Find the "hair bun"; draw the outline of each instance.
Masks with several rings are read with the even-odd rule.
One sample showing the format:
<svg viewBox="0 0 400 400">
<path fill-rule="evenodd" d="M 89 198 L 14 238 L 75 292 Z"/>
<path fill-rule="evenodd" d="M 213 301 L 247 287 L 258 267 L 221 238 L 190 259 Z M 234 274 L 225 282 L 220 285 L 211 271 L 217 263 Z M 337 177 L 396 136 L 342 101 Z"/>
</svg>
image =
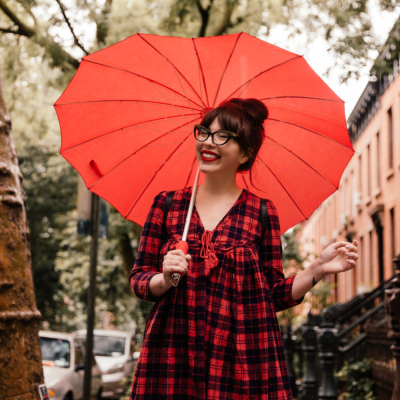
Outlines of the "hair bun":
<svg viewBox="0 0 400 400">
<path fill-rule="evenodd" d="M 253 119 L 256 124 L 261 124 L 267 119 L 268 115 L 268 110 L 264 103 L 259 100 L 254 98 L 246 99 L 234 98 L 229 100 L 229 104 L 235 104 L 239 108 L 243 110 Z"/>
</svg>

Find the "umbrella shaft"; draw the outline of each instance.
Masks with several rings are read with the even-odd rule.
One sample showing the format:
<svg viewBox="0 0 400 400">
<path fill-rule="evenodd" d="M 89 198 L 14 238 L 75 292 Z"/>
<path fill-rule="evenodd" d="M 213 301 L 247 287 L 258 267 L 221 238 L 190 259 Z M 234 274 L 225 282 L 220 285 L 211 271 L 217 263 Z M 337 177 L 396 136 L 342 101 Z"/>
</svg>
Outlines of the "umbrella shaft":
<svg viewBox="0 0 400 400">
<path fill-rule="evenodd" d="M 192 193 L 190 201 L 189 208 L 185 225 L 182 238 L 182 241 L 186 241 L 188 233 L 191 218 L 194 204 L 195 198 L 197 192 L 198 180 L 200 172 L 200 169 L 198 165 L 198 167 L 194 184 L 192 189 Z"/>
</svg>

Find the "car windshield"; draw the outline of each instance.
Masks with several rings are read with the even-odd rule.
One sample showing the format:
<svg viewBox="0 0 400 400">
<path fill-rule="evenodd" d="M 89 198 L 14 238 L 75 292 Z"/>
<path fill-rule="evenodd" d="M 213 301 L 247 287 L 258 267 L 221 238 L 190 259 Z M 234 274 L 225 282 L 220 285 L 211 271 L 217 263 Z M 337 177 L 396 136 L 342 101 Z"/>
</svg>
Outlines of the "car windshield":
<svg viewBox="0 0 400 400">
<path fill-rule="evenodd" d="M 54 338 L 40 337 L 40 345 L 42 357 L 42 361 L 43 365 L 56 367 L 69 368 L 70 364 L 70 341 Z"/>
<path fill-rule="evenodd" d="M 102 336 L 94 335 L 94 346 L 93 351 L 94 355 L 112 357 L 124 355 L 125 349 L 126 338 L 122 337 Z"/>
</svg>

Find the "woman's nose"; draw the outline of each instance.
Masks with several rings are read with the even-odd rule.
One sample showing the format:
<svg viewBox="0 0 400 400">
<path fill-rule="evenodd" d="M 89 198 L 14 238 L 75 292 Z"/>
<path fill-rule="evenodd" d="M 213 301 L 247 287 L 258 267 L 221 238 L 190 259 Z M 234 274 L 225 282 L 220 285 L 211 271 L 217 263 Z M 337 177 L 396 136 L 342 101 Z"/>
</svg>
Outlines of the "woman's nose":
<svg viewBox="0 0 400 400">
<path fill-rule="evenodd" d="M 212 140 L 212 135 L 209 135 L 209 136 L 205 142 L 204 142 L 205 144 L 210 146 L 212 147 L 216 146 L 215 145 Z"/>
</svg>

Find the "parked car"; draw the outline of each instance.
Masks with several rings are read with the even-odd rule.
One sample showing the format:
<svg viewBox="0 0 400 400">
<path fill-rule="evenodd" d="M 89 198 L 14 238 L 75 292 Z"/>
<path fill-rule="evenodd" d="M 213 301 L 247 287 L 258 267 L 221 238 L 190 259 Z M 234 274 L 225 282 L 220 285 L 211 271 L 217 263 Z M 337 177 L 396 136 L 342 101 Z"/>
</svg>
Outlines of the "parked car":
<svg viewBox="0 0 400 400">
<path fill-rule="evenodd" d="M 83 343 L 79 338 L 75 338 L 70 334 L 46 331 L 39 331 L 41 353 L 45 383 L 49 394 L 52 400 L 80 400 L 83 396 L 83 385 L 85 362 L 85 355 Z M 101 370 L 94 357 L 92 362 L 91 399 L 101 400 L 102 385 Z"/>
<path fill-rule="evenodd" d="M 103 387 L 102 398 L 117 399 L 124 394 L 127 386 L 131 384 L 129 377 L 136 365 L 139 353 L 134 351 L 132 337 L 131 333 L 115 330 L 94 330 L 94 337 L 93 352 L 96 360 L 102 371 L 102 385 Z M 86 335 L 86 330 L 81 330 L 73 333 L 73 336 L 85 341 Z"/>
</svg>

